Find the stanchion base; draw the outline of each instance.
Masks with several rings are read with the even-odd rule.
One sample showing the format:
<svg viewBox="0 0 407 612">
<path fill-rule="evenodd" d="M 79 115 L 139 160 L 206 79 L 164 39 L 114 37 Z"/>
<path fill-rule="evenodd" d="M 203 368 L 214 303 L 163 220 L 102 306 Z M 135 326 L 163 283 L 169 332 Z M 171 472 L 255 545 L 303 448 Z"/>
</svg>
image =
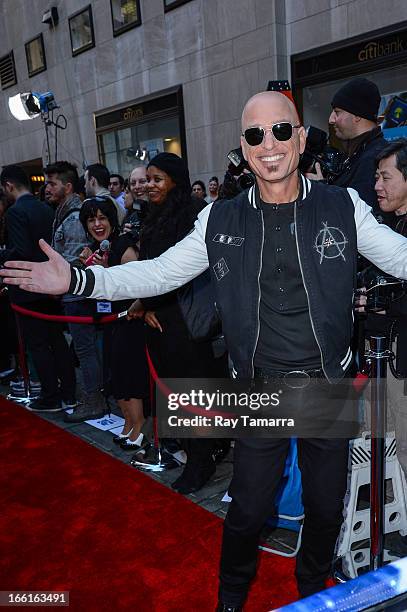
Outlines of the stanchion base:
<svg viewBox="0 0 407 612">
<path fill-rule="evenodd" d="M 357 577 L 370 571 L 370 551 L 367 543 L 367 547 L 357 549 L 348 553 L 343 556 L 335 558 L 332 568 L 332 576 L 336 583 L 345 583 Z M 386 547 L 383 550 L 383 566 L 398 560 L 398 557 L 391 553 L 391 550 Z M 365 561 L 356 561 L 355 554 L 363 555 Z"/>
<path fill-rule="evenodd" d="M 135 454 L 129 463 L 141 471 L 150 472 L 162 472 L 177 468 L 181 464 L 167 451 L 160 447 L 159 448 L 152 446 L 147 449 L 145 453 L 141 452 Z"/>
</svg>

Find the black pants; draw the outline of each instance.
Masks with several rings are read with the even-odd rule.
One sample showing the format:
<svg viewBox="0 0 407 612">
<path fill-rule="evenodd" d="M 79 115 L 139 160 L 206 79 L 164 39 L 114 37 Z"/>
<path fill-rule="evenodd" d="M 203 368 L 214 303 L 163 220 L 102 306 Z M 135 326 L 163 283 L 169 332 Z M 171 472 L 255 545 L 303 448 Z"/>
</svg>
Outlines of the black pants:
<svg viewBox="0 0 407 612">
<path fill-rule="evenodd" d="M 229 490 L 232 500 L 224 525 L 220 575 L 220 601 L 233 606 L 243 605 L 250 583 L 256 572 L 259 537 L 264 524 L 272 512 L 274 499 L 284 468 L 289 446 L 289 439 L 241 439 L 236 442 L 234 458 L 234 474 Z M 298 439 L 298 457 L 302 478 L 305 518 L 300 551 L 297 556 L 296 575 L 301 596 L 307 596 L 324 588 L 324 583 L 329 574 L 336 542 L 342 522 L 343 499 L 346 491 L 348 454 L 349 443 L 347 439 L 309 439 Z"/>
<path fill-rule="evenodd" d="M 44 399 L 51 400 L 68 399 L 76 398 L 76 386 L 75 371 L 71 353 L 63 333 L 63 325 L 59 323 L 18 315 L 24 340 L 29 350 L 41 384 L 41 395 Z M 45 301 L 26 305 L 29 309 L 52 314 L 59 312 L 57 307 Z"/>
</svg>

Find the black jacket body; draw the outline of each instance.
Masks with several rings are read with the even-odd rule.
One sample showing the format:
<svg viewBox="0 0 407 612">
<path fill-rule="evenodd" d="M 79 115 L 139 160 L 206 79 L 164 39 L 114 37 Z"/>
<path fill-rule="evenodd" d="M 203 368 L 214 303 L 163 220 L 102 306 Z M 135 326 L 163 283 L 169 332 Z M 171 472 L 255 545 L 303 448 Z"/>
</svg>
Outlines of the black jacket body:
<svg viewBox="0 0 407 612">
<path fill-rule="evenodd" d="M 323 369 L 328 380 L 337 380 L 343 377 L 352 360 L 352 353 L 350 347 L 353 324 L 353 297 L 356 279 L 357 244 L 353 202 L 347 190 L 314 182 L 310 190 L 310 181 L 303 181 L 304 190 L 303 199 L 295 203 L 295 211 L 297 250 L 305 289 L 307 294 L 312 327 L 320 350 Z M 216 303 L 222 322 L 222 327 L 237 378 L 251 378 L 254 372 L 253 361 L 259 334 L 260 277 L 262 265 L 262 253 L 264 238 L 264 226 L 261 208 L 257 207 L 253 189 L 250 202 L 247 190 L 232 200 L 217 202 L 210 212 L 206 233 L 206 243 Z"/>
<path fill-rule="evenodd" d="M 49 205 L 38 200 L 32 194 L 25 194 L 18 198 L 12 206 L 6 211 L 7 237 L 7 248 L 0 252 L 1 264 L 8 260 L 18 260 L 40 262 L 48 259 L 40 248 L 38 242 L 42 238 L 50 244 L 52 235 L 52 226 L 55 213 Z M 19 304 L 33 302 L 44 298 L 43 294 L 30 293 L 9 285 L 10 301 Z"/>
<path fill-rule="evenodd" d="M 350 187 L 358 191 L 360 198 L 372 207 L 374 216 L 385 218 L 386 216 L 380 209 L 378 205 L 375 189 L 376 157 L 387 144 L 379 127 L 372 130 L 345 163 L 342 172 L 333 182 L 334 185 L 342 187 Z"/>
</svg>

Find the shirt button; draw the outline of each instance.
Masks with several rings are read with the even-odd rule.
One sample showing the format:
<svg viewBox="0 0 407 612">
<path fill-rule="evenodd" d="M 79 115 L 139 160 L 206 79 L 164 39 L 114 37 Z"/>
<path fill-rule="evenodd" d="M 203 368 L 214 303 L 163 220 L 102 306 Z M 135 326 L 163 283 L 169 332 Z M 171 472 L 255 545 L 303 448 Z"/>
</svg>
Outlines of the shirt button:
<svg viewBox="0 0 407 612">
<path fill-rule="evenodd" d="M 272 208 L 273 211 L 277 211 L 278 209 L 278 205 L 273 205 Z"/>
<path fill-rule="evenodd" d="M 282 270 L 281 268 L 277 268 L 276 270 L 279 274 L 280 272 L 281 274 Z"/>
<path fill-rule="evenodd" d="M 281 229 L 281 228 L 278 224 L 276 227 L 275 225 L 275 230 L 278 231 L 282 230 Z"/>
<path fill-rule="evenodd" d="M 279 290 L 279 291 L 283 293 L 284 292 L 284 288 L 280 287 Z"/>
<path fill-rule="evenodd" d="M 281 253 L 283 251 L 282 247 L 277 247 L 276 250 L 277 253 Z"/>
</svg>

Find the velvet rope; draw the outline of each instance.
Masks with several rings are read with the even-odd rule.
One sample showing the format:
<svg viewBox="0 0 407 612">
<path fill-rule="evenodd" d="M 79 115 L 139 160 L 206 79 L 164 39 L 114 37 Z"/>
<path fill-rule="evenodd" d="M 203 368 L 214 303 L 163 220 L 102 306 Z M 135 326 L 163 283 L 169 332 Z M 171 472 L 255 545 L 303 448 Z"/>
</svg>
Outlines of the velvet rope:
<svg viewBox="0 0 407 612">
<path fill-rule="evenodd" d="M 14 311 L 22 315 L 44 320 L 56 322 L 89 324 L 102 323 L 109 323 L 127 315 L 127 310 L 120 313 L 107 315 L 99 317 L 85 316 L 73 316 L 51 315 L 30 310 L 12 303 L 11 306 Z M 164 396 L 168 397 L 173 392 L 159 377 L 147 349 L 146 353 L 149 370 L 152 379 Z M 212 411 L 208 414 L 205 410 L 192 405 L 184 406 L 185 410 L 193 414 L 212 417 L 221 414 L 224 416 L 233 416 L 222 412 Z"/>
<path fill-rule="evenodd" d="M 168 397 L 173 391 L 160 379 L 153 363 L 150 356 L 147 347 L 146 349 L 146 353 L 149 370 L 152 381 L 156 384 L 158 388 L 165 397 Z M 203 408 L 202 408 L 189 404 L 182 407 L 185 411 L 193 414 L 199 416 L 205 416 L 211 418 L 220 415 L 224 417 L 231 417 L 235 416 L 234 414 L 225 412 L 219 409 L 207 411 Z"/>
<path fill-rule="evenodd" d="M 12 303 L 11 306 L 14 311 L 22 315 L 44 320 L 56 322 L 73 323 L 90 324 L 101 323 L 103 324 L 112 322 L 127 315 L 127 311 L 125 311 L 118 313 L 101 316 L 74 316 L 52 315 L 30 310 Z"/>
</svg>

